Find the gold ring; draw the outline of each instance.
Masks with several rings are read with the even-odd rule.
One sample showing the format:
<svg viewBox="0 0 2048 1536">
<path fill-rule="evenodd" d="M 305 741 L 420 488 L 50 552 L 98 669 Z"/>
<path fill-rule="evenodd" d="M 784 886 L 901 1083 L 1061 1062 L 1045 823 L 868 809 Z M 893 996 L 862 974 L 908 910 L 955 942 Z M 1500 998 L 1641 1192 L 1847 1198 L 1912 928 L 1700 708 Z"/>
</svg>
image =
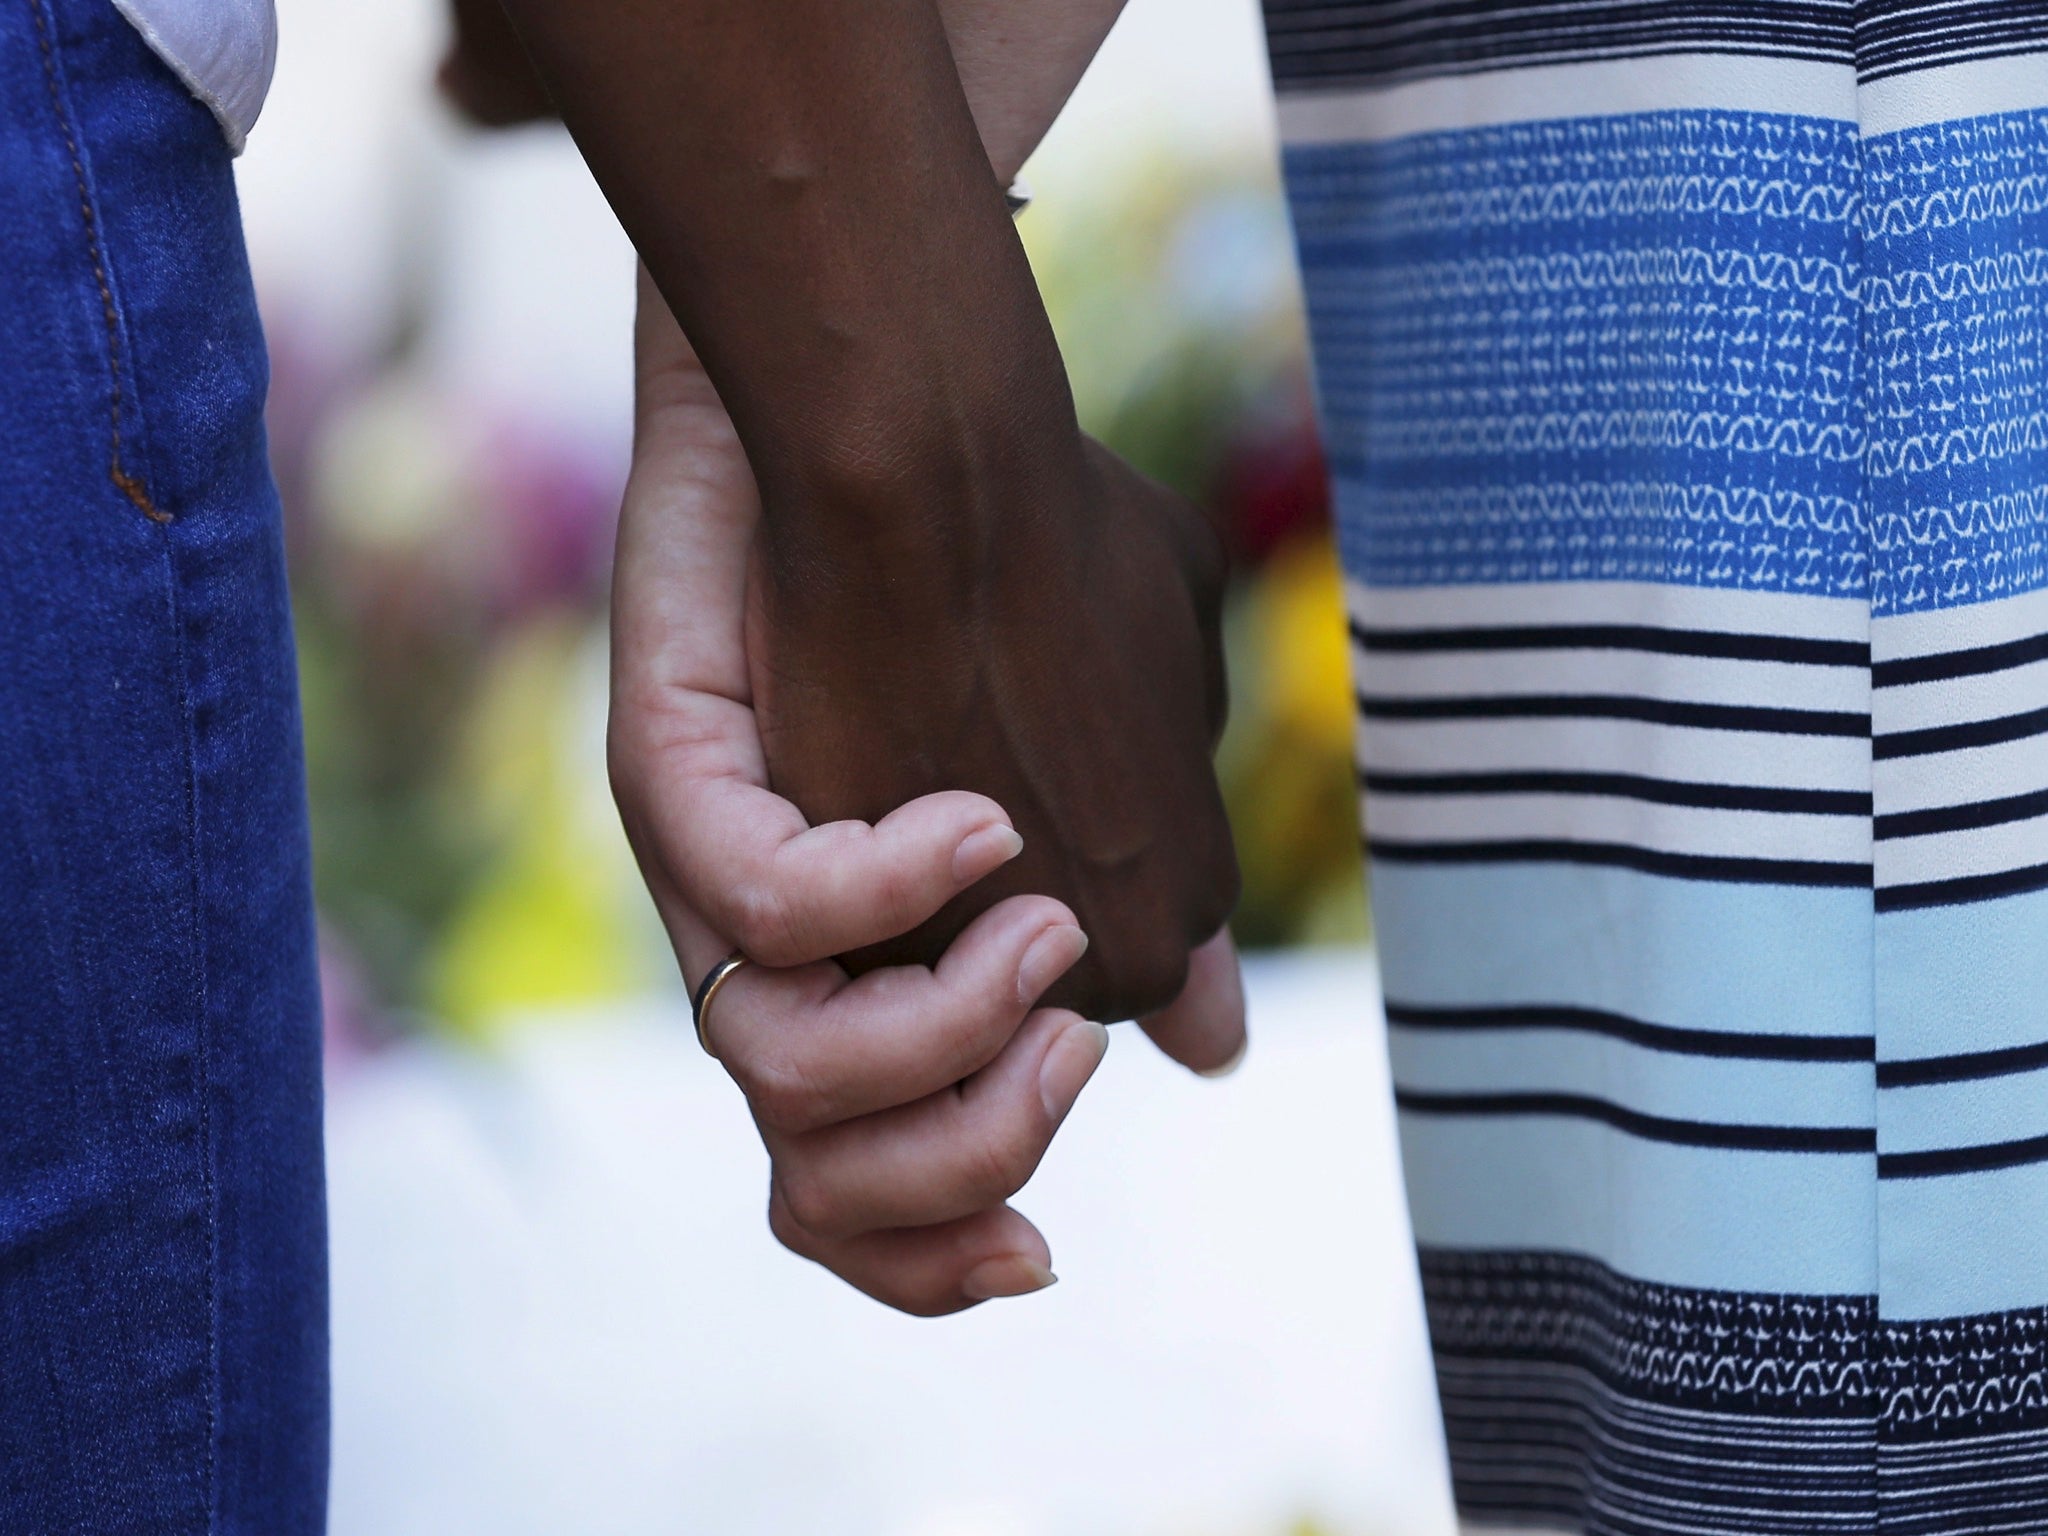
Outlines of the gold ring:
<svg viewBox="0 0 2048 1536">
<path fill-rule="evenodd" d="M 749 962 L 737 950 L 713 966 L 692 996 L 693 1017 L 698 1040 L 705 1053 L 717 1059 L 708 1039 L 706 1030 L 711 1004 L 730 976 Z"/>
</svg>

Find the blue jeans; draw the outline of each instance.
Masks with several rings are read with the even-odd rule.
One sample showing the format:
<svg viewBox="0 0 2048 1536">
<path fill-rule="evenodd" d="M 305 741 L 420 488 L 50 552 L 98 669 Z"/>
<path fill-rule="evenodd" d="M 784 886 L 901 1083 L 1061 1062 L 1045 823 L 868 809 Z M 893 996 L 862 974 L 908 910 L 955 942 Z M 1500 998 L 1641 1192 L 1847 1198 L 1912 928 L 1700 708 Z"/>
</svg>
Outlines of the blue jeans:
<svg viewBox="0 0 2048 1536">
<path fill-rule="evenodd" d="M 215 125 L 105 0 L 0 0 L 0 1531 L 7 1536 L 309 1536 L 323 1527 L 327 1446 L 326 1307 L 317 994 L 300 729 L 277 497 L 268 472 L 262 414 L 268 372 L 225 146 Z"/>
</svg>

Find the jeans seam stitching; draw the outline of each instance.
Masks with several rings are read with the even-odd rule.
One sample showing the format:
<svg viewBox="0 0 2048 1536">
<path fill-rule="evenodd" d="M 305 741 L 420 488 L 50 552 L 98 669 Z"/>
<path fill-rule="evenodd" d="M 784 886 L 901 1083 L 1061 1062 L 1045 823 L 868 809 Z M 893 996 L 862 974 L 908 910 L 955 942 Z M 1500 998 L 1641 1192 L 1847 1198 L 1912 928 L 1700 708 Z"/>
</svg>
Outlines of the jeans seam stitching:
<svg viewBox="0 0 2048 1536">
<path fill-rule="evenodd" d="M 46 83 L 72 169 L 78 195 L 86 242 L 103 318 L 110 380 L 109 413 L 111 439 L 110 480 L 134 506 L 153 522 L 168 523 L 172 515 L 156 505 L 141 477 L 131 472 L 123 463 L 123 374 L 119 319 L 108 271 L 99 224 L 76 133 L 66 109 L 50 26 L 42 0 L 27 0 L 34 19 Z"/>
<path fill-rule="evenodd" d="M 174 538 L 166 534 L 164 566 L 185 761 L 184 787 L 186 832 L 190 847 L 191 957 L 198 1073 L 197 1113 L 206 1247 L 206 1450 L 204 1468 L 206 1531 L 218 1531 L 218 1443 L 220 1430 L 221 1354 L 218 1199 L 211 1117 L 213 1087 L 206 892 L 200 782 L 201 778 L 198 713 L 190 667 L 189 624 Z"/>
</svg>

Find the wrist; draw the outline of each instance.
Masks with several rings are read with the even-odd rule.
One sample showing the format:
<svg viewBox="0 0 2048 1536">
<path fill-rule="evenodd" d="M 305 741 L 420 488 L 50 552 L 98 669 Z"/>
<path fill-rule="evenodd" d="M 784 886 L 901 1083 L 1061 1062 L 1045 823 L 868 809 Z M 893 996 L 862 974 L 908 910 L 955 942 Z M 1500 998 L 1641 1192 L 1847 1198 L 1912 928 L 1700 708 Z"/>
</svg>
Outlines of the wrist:
<svg viewBox="0 0 2048 1536">
<path fill-rule="evenodd" d="M 1013 517 L 1043 496 L 1071 490 L 1088 473 L 1089 462 L 1061 359 L 1040 312 L 1035 328 L 992 325 L 968 342 L 940 341 L 826 372 L 815 378 L 800 411 L 781 413 L 748 444 L 762 488 L 765 522 L 770 532 L 843 533 L 858 540 L 949 544 L 972 538 L 981 519 Z"/>
<path fill-rule="evenodd" d="M 806 584 L 850 585 L 888 592 L 888 605 L 901 615 L 930 603 L 957 612 L 1013 558 L 1050 559 L 1045 524 L 1059 513 L 1090 505 L 1093 466 L 1063 387 L 1055 400 L 968 407 L 899 417 L 873 436 L 844 435 L 809 445 L 806 457 L 763 496 L 762 539 L 768 562 Z"/>
</svg>

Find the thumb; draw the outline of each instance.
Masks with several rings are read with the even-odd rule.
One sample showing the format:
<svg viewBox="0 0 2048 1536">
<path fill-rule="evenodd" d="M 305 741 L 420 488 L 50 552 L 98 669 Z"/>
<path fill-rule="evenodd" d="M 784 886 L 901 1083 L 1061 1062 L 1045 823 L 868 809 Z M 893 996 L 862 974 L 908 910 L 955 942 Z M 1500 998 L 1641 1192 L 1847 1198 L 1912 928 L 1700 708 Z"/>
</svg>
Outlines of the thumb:
<svg viewBox="0 0 2048 1536">
<path fill-rule="evenodd" d="M 1248 1046 L 1244 995 L 1237 953 L 1227 927 L 1191 953 L 1187 981 L 1179 997 L 1166 1008 L 1139 1021 L 1144 1032 L 1169 1057 L 1202 1076 L 1226 1076 L 1241 1062 Z"/>
</svg>

